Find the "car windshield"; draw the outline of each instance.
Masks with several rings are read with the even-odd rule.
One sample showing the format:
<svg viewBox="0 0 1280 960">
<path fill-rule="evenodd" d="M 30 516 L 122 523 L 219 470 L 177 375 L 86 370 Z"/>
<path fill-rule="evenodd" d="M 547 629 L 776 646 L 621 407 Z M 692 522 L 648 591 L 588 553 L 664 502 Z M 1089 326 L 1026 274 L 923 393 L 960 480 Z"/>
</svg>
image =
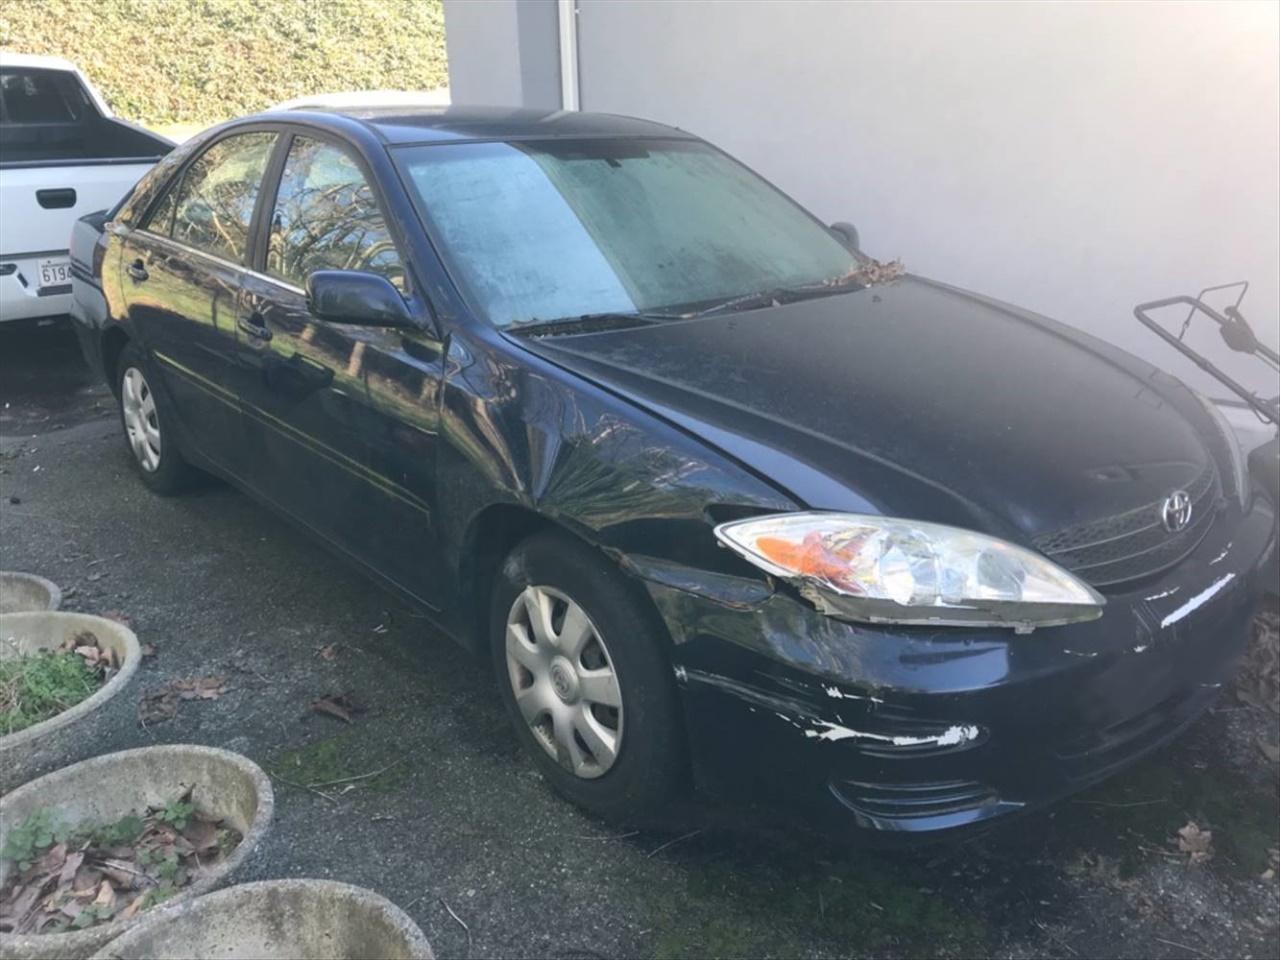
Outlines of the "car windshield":
<svg viewBox="0 0 1280 960">
<path fill-rule="evenodd" d="M 450 273 L 474 309 L 500 328 L 611 314 L 680 315 L 767 291 L 819 285 L 847 277 L 857 266 L 851 253 L 807 212 L 733 159 L 698 140 L 609 139 L 465 143 L 402 147 L 393 152 Z"/>
</svg>

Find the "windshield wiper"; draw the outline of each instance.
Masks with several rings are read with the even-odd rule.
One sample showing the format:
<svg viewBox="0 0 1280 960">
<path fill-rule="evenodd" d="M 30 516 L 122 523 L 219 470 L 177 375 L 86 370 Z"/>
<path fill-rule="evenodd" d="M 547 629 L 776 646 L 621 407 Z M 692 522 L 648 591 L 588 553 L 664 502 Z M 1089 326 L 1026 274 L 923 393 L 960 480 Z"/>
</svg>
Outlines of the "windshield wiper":
<svg viewBox="0 0 1280 960">
<path fill-rule="evenodd" d="M 504 328 L 507 332 L 530 336 L 563 335 L 600 332 L 648 325 L 666 320 L 675 319 L 673 315 L 632 312 L 603 312 L 578 316 L 544 320 L 535 319 L 515 322 Z"/>
<path fill-rule="evenodd" d="M 824 282 L 805 285 L 781 286 L 732 298 L 696 311 L 692 316 L 699 318 L 740 310 L 745 310 L 774 305 L 780 305 L 859 289 L 861 285 L 847 282 Z"/>
</svg>

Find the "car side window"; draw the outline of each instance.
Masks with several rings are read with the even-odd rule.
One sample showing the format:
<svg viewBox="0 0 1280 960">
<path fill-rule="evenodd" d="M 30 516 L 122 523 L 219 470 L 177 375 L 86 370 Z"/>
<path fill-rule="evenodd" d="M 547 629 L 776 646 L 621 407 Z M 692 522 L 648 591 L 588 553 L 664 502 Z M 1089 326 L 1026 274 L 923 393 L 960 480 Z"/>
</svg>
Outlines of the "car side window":
<svg viewBox="0 0 1280 960">
<path fill-rule="evenodd" d="M 141 225 L 141 229 L 167 237 L 171 235 L 173 216 L 182 184 L 182 178 L 178 177 L 151 211 Z"/>
<path fill-rule="evenodd" d="M 213 255 L 238 263 L 244 262 L 254 206 L 277 134 L 268 132 L 255 132 L 228 137 L 212 145 L 190 165 L 181 180 L 156 205 L 144 226 L 148 231 L 170 236 L 176 241 Z"/>
<path fill-rule="evenodd" d="M 309 274 L 317 270 L 356 270 L 377 273 L 389 279 L 402 293 L 406 290 L 404 269 L 372 190 L 352 157 L 338 146 L 302 136 L 295 137 L 284 166 L 271 222 L 266 265 L 266 273 L 301 287 Z"/>
<path fill-rule="evenodd" d="M 4 122 L 13 124 L 68 123 L 79 120 L 82 113 L 81 94 L 72 75 L 60 71 L 33 70 L 0 73 L 0 108 Z"/>
</svg>

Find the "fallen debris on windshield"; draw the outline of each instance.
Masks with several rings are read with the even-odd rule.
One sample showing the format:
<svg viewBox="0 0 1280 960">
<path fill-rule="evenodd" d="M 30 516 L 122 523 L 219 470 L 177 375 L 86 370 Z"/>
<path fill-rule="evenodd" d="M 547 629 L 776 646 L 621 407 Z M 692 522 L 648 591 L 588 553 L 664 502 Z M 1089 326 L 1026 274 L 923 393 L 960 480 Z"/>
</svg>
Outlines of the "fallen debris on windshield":
<svg viewBox="0 0 1280 960">
<path fill-rule="evenodd" d="M 901 277 L 905 272 L 905 268 L 900 259 L 884 262 L 868 258 L 866 262 L 860 263 L 852 274 L 854 281 L 866 286 L 872 286 L 890 282 Z"/>
</svg>

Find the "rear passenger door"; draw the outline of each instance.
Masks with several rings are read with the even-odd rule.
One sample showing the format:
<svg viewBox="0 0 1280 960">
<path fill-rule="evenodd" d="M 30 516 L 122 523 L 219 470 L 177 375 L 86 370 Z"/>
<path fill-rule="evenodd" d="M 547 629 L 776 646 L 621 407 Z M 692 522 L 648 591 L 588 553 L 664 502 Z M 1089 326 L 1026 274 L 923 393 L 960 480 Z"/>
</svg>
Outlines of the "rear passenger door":
<svg viewBox="0 0 1280 960">
<path fill-rule="evenodd" d="M 408 284 L 406 269 L 370 183 L 349 147 L 320 137 L 295 134 L 285 154 L 278 185 L 264 207 L 264 242 L 258 270 L 246 277 L 242 301 L 239 352 L 243 379 L 239 388 L 254 473 L 250 483 L 338 547 L 429 602 L 436 568 L 434 550 L 420 534 L 429 512 L 422 490 L 371 464 L 371 443 L 401 420 L 401 412 L 372 401 L 369 384 L 370 368 L 382 369 L 387 348 L 400 349 L 404 332 L 322 321 L 308 311 L 304 289 L 307 276 L 316 270 L 352 270 L 382 274 L 404 294 Z M 422 468 L 430 470 L 434 461 L 431 455 L 422 457 Z"/>
<path fill-rule="evenodd" d="M 278 133 L 259 131 L 230 135 L 213 143 L 194 159 L 153 206 L 144 220 L 123 239 L 120 283 L 129 321 L 154 363 L 179 423 L 186 448 L 240 477 L 244 471 L 243 430 L 235 390 L 237 305 L 249 247 L 250 223 Z"/>
</svg>

